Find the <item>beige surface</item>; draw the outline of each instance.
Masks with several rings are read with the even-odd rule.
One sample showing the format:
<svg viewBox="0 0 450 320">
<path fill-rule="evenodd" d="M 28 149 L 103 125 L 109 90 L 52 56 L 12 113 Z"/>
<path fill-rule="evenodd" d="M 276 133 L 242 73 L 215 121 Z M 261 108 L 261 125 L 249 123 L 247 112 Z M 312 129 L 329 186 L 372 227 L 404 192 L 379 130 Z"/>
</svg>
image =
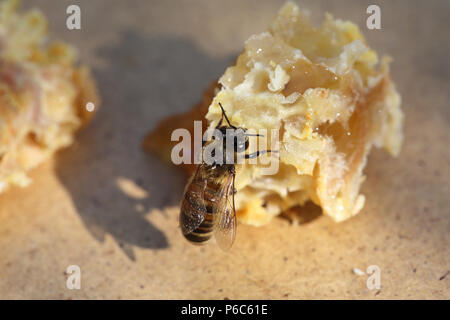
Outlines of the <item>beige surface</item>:
<svg viewBox="0 0 450 320">
<path fill-rule="evenodd" d="M 177 227 L 177 206 L 184 184 L 184 175 L 141 151 L 140 142 L 145 133 L 166 115 L 187 109 L 198 100 L 203 89 L 210 81 L 221 74 L 250 34 L 263 30 L 282 2 L 270 1 L 156 1 L 81 1 L 82 31 L 65 30 L 65 7 L 73 2 L 48 0 L 38 2 L 51 21 L 52 34 L 78 46 L 83 60 L 91 65 L 98 80 L 104 104 L 93 123 L 79 135 L 78 143 L 32 173 L 34 184 L 26 189 L 14 189 L 0 197 L 0 298 L 9 298 L 361 298 L 450 298 L 450 276 L 443 277 L 450 269 L 449 232 L 450 228 L 449 205 L 450 152 L 448 148 L 450 115 L 449 111 L 450 47 L 445 39 L 450 27 L 448 1 L 416 1 L 379 2 L 382 10 L 382 31 L 363 30 L 374 48 L 395 58 L 392 68 L 393 78 L 403 96 L 403 108 L 406 114 L 406 139 L 401 155 L 395 160 L 379 149 L 372 152 L 366 172 L 368 177 L 361 190 L 367 195 L 367 204 L 359 216 L 337 225 L 310 206 L 302 210 L 305 223 L 296 226 L 281 218 L 262 228 L 239 225 L 236 244 L 230 253 L 223 253 L 213 246 L 195 247 L 184 241 Z M 317 18 L 326 10 L 364 26 L 366 15 L 365 1 L 301 1 Z M 371 264 L 381 268 L 381 290 L 369 291 L 366 286 L 367 277 L 354 274 L 352 268 L 366 269 Z M 67 290 L 65 269 L 71 264 L 80 265 L 82 273 L 82 290 Z M 129 179 L 147 191 L 148 196 L 131 188 Z"/>
</svg>

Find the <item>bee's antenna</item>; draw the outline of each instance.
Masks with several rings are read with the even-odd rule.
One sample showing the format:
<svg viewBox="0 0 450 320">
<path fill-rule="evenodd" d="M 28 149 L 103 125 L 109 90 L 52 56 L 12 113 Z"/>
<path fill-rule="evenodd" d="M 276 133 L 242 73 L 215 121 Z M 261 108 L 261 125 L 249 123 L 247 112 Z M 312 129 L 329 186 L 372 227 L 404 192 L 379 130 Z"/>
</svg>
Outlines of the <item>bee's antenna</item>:
<svg viewBox="0 0 450 320">
<path fill-rule="evenodd" d="M 223 107 L 219 101 L 219 105 L 225 118 L 227 122 L 230 127 L 235 128 L 233 125 L 232 126 L 225 112 Z"/>
</svg>

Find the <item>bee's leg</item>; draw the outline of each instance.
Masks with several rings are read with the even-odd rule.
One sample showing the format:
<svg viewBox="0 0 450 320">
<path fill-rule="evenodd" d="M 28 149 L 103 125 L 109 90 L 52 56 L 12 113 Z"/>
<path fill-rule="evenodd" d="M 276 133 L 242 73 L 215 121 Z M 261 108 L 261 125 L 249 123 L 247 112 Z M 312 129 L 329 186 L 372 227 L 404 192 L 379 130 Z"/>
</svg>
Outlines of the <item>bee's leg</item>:
<svg viewBox="0 0 450 320">
<path fill-rule="evenodd" d="M 275 151 L 269 150 L 264 150 L 262 151 L 257 151 L 253 153 L 249 154 L 246 154 L 244 155 L 245 159 L 249 159 L 254 158 L 267 153 L 278 153 L 278 151 L 274 150 Z"/>
<path fill-rule="evenodd" d="M 230 172 L 232 174 L 233 178 L 233 183 L 232 187 L 233 189 L 232 188 L 233 196 L 236 192 L 237 194 L 237 190 L 234 186 L 236 171 L 235 172 L 235 167 L 233 167 L 235 166 L 231 167 Z"/>
<path fill-rule="evenodd" d="M 246 133 L 243 135 L 247 136 L 256 137 L 264 137 L 264 135 L 260 134 L 250 134 Z M 245 128 L 244 130 L 246 130 Z"/>
<path fill-rule="evenodd" d="M 232 190 L 234 195 L 235 194 L 237 193 L 237 189 L 234 187 L 235 175 L 234 173 L 233 176 L 233 190 Z"/>
<path fill-rule="evenodd" d="M 232 185 L 233 190 L 232 197 L 233 210 L 234 218 L 235 219 L 236 219 L 235 204 L 234 194 L 238 191 L 235 188 L 235 177 L 236 175 L 234 167 L 233 168 L 232 172 L 233 176 L 233 180 Z M 233 220 L 235 221 L 237 220 L 235 220 Z"/>
</svg>

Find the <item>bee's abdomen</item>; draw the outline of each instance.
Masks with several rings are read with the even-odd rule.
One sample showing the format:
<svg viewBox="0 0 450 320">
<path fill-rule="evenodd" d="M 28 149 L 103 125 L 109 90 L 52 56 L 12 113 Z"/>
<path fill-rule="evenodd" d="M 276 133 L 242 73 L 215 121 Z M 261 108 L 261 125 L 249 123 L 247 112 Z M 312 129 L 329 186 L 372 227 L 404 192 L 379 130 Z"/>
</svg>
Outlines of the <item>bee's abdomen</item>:
<svg viewBox="0 0 450 320">
<path fill-rule="evenodd" d="M 205 218 L 199 227 L 198 227 L 190 233 L 184 235 L 187 240 L 194 244 L 203 244 L 207 242 L 207 241 L 211 239 L 213 232 L 213 218 L 212 214 L 209 213 L 205 215 Z"/>
<path fill-rule="evenodd" d="M 203 220 L 198 227 L 189 233 L 185 234 L 184 235 L 186 239 L 194 244 L 203 244 L 211 239 L 214 229 L 213 213 L 217 195 L 216 189 L 212 181 L 209 181 L 207 188 L 204 190 L 202 199 L 199 195 L 197 188 L 199 187 L 195 180 L 191 185 L 183 200 L 180 218 L 184 220 L 179 222 L 182 224 L 189 224 L 190 222 L 195 223 L 194 221 L 187 221 L 192 215 L 188 213 L 197 210 L 206 206 L 206 212 Z"/>
<path fill-rule="evenodd" d="M 216 213 L 216 208 L 221 196 L 220 191 L 223 185 L 223 181 L 229 176 L 229 168 L 225 166 L 220 167 L 202 166 L 192 180 L 188 185 L 182 201 L 180 215 L 180 224 L 185 238 L 193 244 L 205 244 L 212 236 L 214 232 L 214 217 Z M 201 217 L 203 219 L 200 224 Z"/>
</svg>

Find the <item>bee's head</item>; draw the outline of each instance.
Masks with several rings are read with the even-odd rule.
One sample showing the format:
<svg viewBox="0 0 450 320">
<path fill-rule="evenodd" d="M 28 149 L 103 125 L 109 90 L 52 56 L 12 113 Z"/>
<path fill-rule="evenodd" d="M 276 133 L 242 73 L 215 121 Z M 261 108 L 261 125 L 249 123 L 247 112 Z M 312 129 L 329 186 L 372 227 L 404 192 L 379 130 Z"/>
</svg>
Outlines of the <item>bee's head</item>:
<svg viewBox="0 0 450 320">
<path fill-rule="evenodd" d="M 226 149 L 227 141 L 231 142 L 236 153 L 241 153 L 248 149 L 249 145 L 249 139 L 244 128 L 236 127 L 224 126 L 220 126 L 222 127 L 218 128 L 222 135 L 223 139 L 223 145 Z"/>
<path fill-rule="evenodd" d="M 249 136 L 263 136 L 258 134 L 247 134 L 247 129 L 235 126 L 231 124 L 221 103 L 219 102 L 220 107 L 222 112 L 222 117 L 217 127 L 216 128 L 221 132 L 223 139 L 223 144 L 226 148 L 226 141 L 233 141 L 233 146 L 234 152 L 239 153 L 245 152 L 249 146 Z M 228 125 L 221 125 L 224 117 Z"/>
</svg>

